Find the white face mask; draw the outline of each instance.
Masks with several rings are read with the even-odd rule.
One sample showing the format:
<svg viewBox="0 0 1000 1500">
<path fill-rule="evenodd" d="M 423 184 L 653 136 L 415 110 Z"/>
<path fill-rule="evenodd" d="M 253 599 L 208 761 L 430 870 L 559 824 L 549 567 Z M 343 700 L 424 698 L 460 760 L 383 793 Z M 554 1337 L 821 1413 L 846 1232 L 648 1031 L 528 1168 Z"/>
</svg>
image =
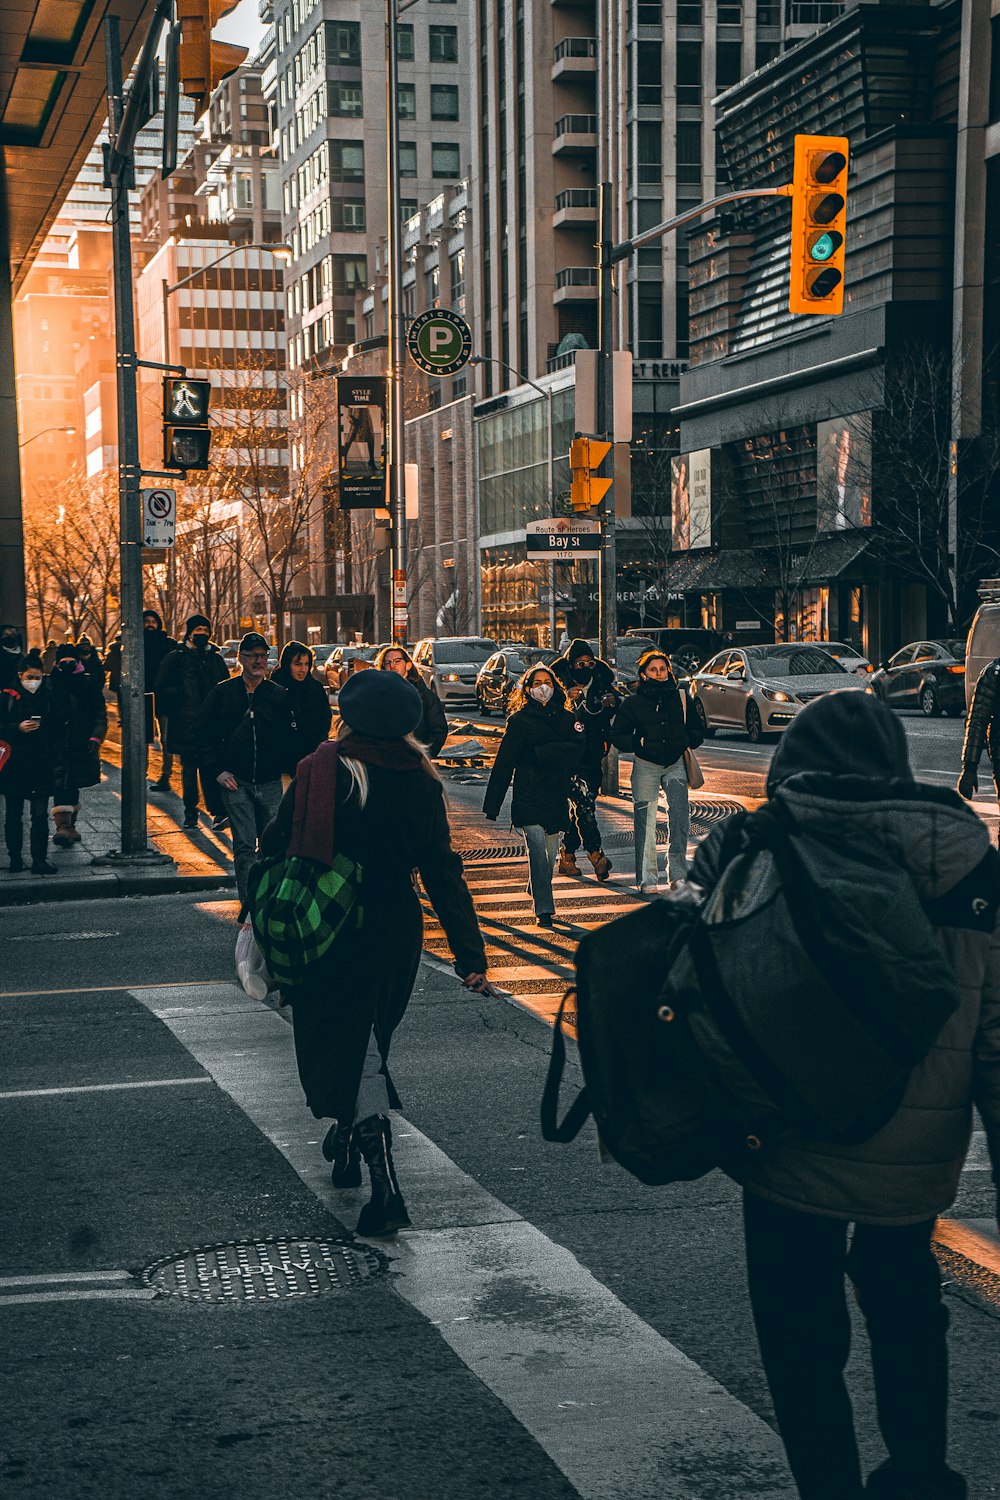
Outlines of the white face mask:
<svg viewBox="0 0 1000 1500">
<path fill-rule="evenodd" d="M 550 684 L 540 683 L 529 688 L 530 697 L 543 704 L 548 703 L 552 696 L 553 690 Z"/>
<path fill-rule="evenodd" d="M 21 655 L 21 648 L 15 644 L 8 644 L 5 642 L 2 649 L 8 654 L 13 655 Z"/>
<path fill-rule="evenodd" d="M 41 687 L 42 678 L 34 679 L 22 679 L 22 686 L 27 692 L 33 694 Z"/>
</svg>

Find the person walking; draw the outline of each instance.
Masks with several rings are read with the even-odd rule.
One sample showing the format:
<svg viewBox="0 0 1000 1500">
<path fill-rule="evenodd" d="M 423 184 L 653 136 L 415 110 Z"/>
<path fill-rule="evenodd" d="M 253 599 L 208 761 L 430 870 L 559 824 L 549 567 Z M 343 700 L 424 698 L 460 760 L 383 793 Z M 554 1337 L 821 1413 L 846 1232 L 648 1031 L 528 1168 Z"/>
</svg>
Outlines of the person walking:
<svg viewBox="0 0 1000 1500">
<path fill-rule="evenodd" d="M 557 851 L 569 819 L 570 779 L 580 762 L 584 746 L 583 725 L 570 713 L 562 686 L 547 668 L 537 666 L 526 671 L 510 696 L 508 721 L 495 758 L 485 795 L 484 814 L 489 821 L 496 821 L 512 779 L 511 825 L 520 829 L 525 842 L 529 864 L 529 888 L 537 925 L 551 930 L 555 911 L 552 880 Z"/>
<path fill-rule="evenodd" d="M 976 683 L 972 704 L 966 720 L 962 757 L 962 771 L 957 784 L 957 790 L 964 799 L 971 800 L 978 790 L 978 773 L 983 751 L 986 749 L 991 765 L 995 789 L 1000 804 L 1000 726 L 997 722 L 1000 717 L 1000 656 L 984 666 Z"/>
<path fill-rule="evenodd" d="M 209 691 L 198 713 L 195 731 L 196 754 L 204 778 L 217 782 L 232 832 L 234 865 L 241 908 L 246 902 L 248 872 L 257 855 L 258 837 L 274 816 L 282 797 L 281 774 L 294 772 L 295 728 L 289 697 L 284 689 L 266 679 L 268 646 L 263 636 L 251 631 L 241 638 L 238 655 L 242 675 L 220 682 Z"/>
<path fill-rule="evenodd" d="M 665 792 L 668 822 L 667 887 L 674 890 L 688 876 L 687 847 L 690 824 L 688 785 L 684 751 L 696 748 L 704 740 L 694 715 L 690 713 L 686 689 L 679 689 L 667 656 L 658 649 L 649 649 L 638 658 L 638 685 L 617 711 L 612 728 L 612 741 L 620 751 L 634 753 L 631 787 L 633 803 L 635 867 L 636 885 L 643 894 L 655 894 L 658 888 L 656 826 L 660 789 Z"/>
<path fill-rule="evenodd" d="M 48 807 L 53 788 L 52 742 L 53 718 L 50 688 L 46 680 L 40 655 L 33 652 L 24 657 L 19 665 L 17 684 L 0 692 L 0 737 L 11 745 L 11 757 L 0 773 L 0 787 L 5 803 L 4 835 L 11 874 L 23 872 L 23 817 L 26 804 L 30 815 L 29 844 L 32 874 L 39 875 L 57 874 L 56 866 L 48 862 Z"/>
<path fill-rule="evenodd" d="M 604 852 L 596 812 L 596 800 L 601 790 L 604 758 L 610 744 L 612 718 L 621 700 L 614 686 L 614 672 L 606 662 L 597 658 L 587 640 L 577 639 L 571 642 L 564 655 L 551 663 L 551 670 L 566 691 L 570 707 L 584 727 L 584 750 L 580 765 L 572 778 L 570 794 L 570 821 L 560 848 L 558 870 L 561 875 L 579 877 L 581 873 L 575 859 L 576 851 L 583 845 L 599 881 L 607 880 L 612 870 L 611 862 Z"/>
<path fill-rule="evenodd" d="M 183 828 L 198 828 L 199 770 L 196 734 L 201 708 L 213 687 L 229 679 L 229 671 L 217 646 L 211 642 L 211 622 L 202 614 L 193 614 L 186 621 L 183 645 L 164 656 L 153 686 L 166 731 L 165 750 L 180 759 L 184 811 Z M 221 788 L 215 780 L 202 774 L 201 789 L 206 808 L 213 820 L 212 831 L 221 831 L 228 823 Z"/>
<path fill-rule="evenodd" d="M 78 638 L 76 642 L 79 658 L 84 670 L 97 684 L 99 688 L 103 690 L 106 676 L 105 666 L 89 635 L 83 632 Z"/>
<path fill-rule="evenodd" d="M 166 656 L 178 648 L 178 642 L 165 632 L 160 615 L 154 610 L 148 609 L 143 612 L 143 642 L 146 713 L 146 739 L 148 747 L 158 735 L 161 749 L 161 768 L 158 776 L 149 782 L 150 790 L 169 791 L 174 758 L 167 747 L 167 732 L 166 715 L 160 713 L 154 697 L 154 686 L 160 669 Z M 120 708 L 120 684 L 118 694 Z"/>
<path fill-rule="evenodd" d="M 19 664 L 24 654 L 24 639 L 21 630 L 13 624 L 0 625 L 0 691 L 17 686 Z"/>
<path fill-rule="evenodd" d="M 55 640 L 49 639 L 46 643 L 40 657 L 45 675 L 52 673 L 55 663 L 57 644 Z"/>
<path fill-rule="evenodd" d="M 291 1004 L 297 1067 L 307 1103 L 315 1118 L 333 1120 L 322 1147 L 336 1187 L 357 1187 L 361 1183 L 360 1155 L 368 1166 L 372 1193 L 357 1222 L 359 1235 L 387 1236 L 411 1224 L 393 1162 L 390 1109 L 401 1107 L 388 1068 L 390 1046 L 413 990 L 422 951 L 422 914 L 412 877 L 416 870 L 445 932 L 459 977 L 469 990 L 489 994 L 485 950 L 459 855 L 452 848 L 442 785 L 414 734 L 423 709 L 417 691 L 396 673 L 367 671 L 350 677 L 339 695 L 339 736 L 301 761 L 276 817 L 261 839 L 264 856 L 301 855 L 329 866 L 335 850 L 361 865 L 362 924 L 342 931 L 325 955 L 311 964 L 300 983 L 282 995 Z"/>
<path fill-rule="evenodd" d="M 288 694 L 296 727 L 294 757 L 296 763 L 328 739 L 332 720 L 332 712 L 325 686 L 313 676 L 315 656 L 309 645 L 293 640 L 283 648 L 278 667 L 271 675 L 271 681 L 284 689 Z"/>
<path fill-rule="evenodd" d="M 728 1171 L 743 1187 L 748 1286 L 761 1354 L 789 1463 L 802 1500 L 963 1500 L 966 1481 L 947 1464 L 947 1312 L 941 1301 L 941 1274 L 930 1244 L 936 1218 L 954 1204 L 973 1126 L 973 1101 L 981 1115 L 995 1178 L 1000 1171 L 1000 939 L 996 902 L 969 902 L 963 883 L 991 856 L 987 828 L 950 790 L 918 784 L 912 776 L 905 732 L 890 709 L 866 695 L 843 693 L 819 698 L 793 719 L 774 753 L 766 785 L 767 797 L 793 829 L 816 830 L 827 840 L 859 830 L 885 844 L 908 871 L 957 979 L 961 1000 L 931 1048 L 911 1072 L 899 1107 L 881 1130 L 857 1146 L 797 1137 L 742 1156 Z M 863 1485 L 851 1407 L 843 1376 L 851 1340 L 844 1277 L 851 1282 L 870 1340 L 878 1422 L 889 1456 Z M 697 850 L 690 881 L 707 892 L 714 887 L 720 864 L 741 846 L 724 824 Z"/>
<path fill-rule="evenodd" d="M 444 708 L 439 698 L 426 684 L 417 669 L 410 655 L 403 647 L 392 645 L 383 648 L 375 658 L 374 667 L 379 670 L 395 672 L 413 685 L 420 696 L 422 708 L 421 719 L 413 736 L 426 746 L 431 759 L 436 758 L 445 744 L 449 730 Z"/>
<path fill-rule="evenodd" d="M 69 642 L 57 647 L 55 669 L 50 678 L 53 728 L 52 736 L 54 845 L 61 848 L 70 848 L 82 839 L 76 825 L 80 807 L 80 790 L 100 783 L 101 776 L 100 747 L 107 733 L 107 711 L 102 691 L 93 677 L 86 672 L 79 658 L 77 647 Z"/>
</svg>

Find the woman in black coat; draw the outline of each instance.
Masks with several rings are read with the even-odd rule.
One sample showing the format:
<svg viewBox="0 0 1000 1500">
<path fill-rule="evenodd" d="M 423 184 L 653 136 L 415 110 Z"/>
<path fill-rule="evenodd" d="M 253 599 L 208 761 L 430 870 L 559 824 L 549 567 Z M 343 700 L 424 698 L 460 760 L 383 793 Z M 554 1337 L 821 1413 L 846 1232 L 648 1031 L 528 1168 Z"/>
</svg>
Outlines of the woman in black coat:
<svg viewBox="0 0 1000 1500">
<path fill-rule="evenodd" d="M 422 710 L 421 720 L 414 734 L 415 738 L 427 747 L 428 754 L 432 759 L 437 757 L 445 743 L 449 730 L 444 708 L 437 696 L 425 683 L 407 651 L 403 647 L 391 645 L 383 648 L 375 658 L 374 667 L 378 670 L 388 670 L 396 672 L 416 688 L 421 698 Z"/>
<path fill-rule="evenodd" d="M 395 674 L 370 671 L 350 676 L 340 695 L 341 732 L 338 740 L 322 745 L 301 764 L 275 818 L 261 837 L 262 857 L 296 853 L 328 865 L 334 850 L 360 864 L 363 919 L 360 930 L 348 922 L 329 949 L 283 997 L 292 1006 L 296 1059 L 306 1100 L 316 1118 L 336 1120 L 322 1145 L 336 1188 L 361 1185 L 359 1150 L 369 1167 L 372 1195 L 358 1219 L 359 1234 L 390 1234 L 410 1223 L 395 1175 L 388 1110 L 400 1104 L 387 1069 L 390 1043 L 412 993 L 422 949 L 422 914 L 412 875 L 416 870 L 444 929 L 455 958 L 455 969 L 468 989 L 488 993 L 485 950 L 459 856 L 452 848 L 442 785 L 412 733 L 420 719 L 420 700 L 414 689 Z"/>
<path fill-rule="evenodd" d="M 283 649 L 279 663 L 270 679 L 286 690 L 290 698 L 296 727 L 294 752 L 296 762 L 312 752 L 329 737 L 332 715 L 326 689 L 313 675 L 315 655 L 309 646 L 297 641 L 291 641 Z"/>
<path fill-rule="evenodd" d="M 53 710 L 54 820 L 56 830 L 52 843 L 67 849 L 81 840 L 76 826 L 80 789 L 100 783 L 100 746 L 107 733 L 107 710 L 101 689 L 84 669 L 75 646 L 67 643 L 57 648 L 55 668 L 50 679 Z"/>
<path fill-rule="evenodd" d="M 21 661 L 14 684 L 0 692 L 0 738 L 11 745 L 11 757 L 0 772 L 0 789 L 5 801 L 5 839 L 11 873 L 23 872 L 23 816 L 25 803 L 31 809 L 29 842 L 32 874 L 41 875 L 56 873 L 56 867 L 47 861 L 48 829 L 48 805 L 53 789 L 53 713 L 50 687 L 37 653 L 31 653 Z"/>
<path fill-rule="evenodd" d="M 511 820 L 522 831 L 529 859 L 529 886 L 538 926 L 552 928 L 554 909 L 552 875 L 561 837 L 568 824 L 571 775 L 580 762 L 584 747 L 584 727 L 568 710 L 566 694 L 550 670 L 539 666 L 526 671 L 510 698 L 510 716 L 494 762 L 485 797 L 484 812 L 488 820 L 495 822 L 513 778 Z"/>
</svg>

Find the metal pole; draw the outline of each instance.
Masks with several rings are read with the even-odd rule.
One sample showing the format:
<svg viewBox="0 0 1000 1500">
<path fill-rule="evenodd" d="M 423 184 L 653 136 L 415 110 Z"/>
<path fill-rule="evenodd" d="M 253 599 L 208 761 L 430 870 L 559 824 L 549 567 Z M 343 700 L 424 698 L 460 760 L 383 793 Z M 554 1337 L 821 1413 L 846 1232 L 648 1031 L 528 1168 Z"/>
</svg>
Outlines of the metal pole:
<svg viewBox="0 0 1000 1500">
<path fill-rule="evenodd" d="M 613 444 L 601 467 L 605 477 L 614 475 L 614 426 L 612 260 L 612 184 L 606 181 L 599 186 L 599 328 L 596 391 L 597 422 L 600 438 Z M 615 507 L 613 485 L 602 503 L 602 532 L 599 562 L 598 598 L 599 614 L 598 631 L 601 656 L 613 669 L 616 663 L 617 620 Z M 618 795 L 618 752 L 612 747 L 607 753 L 604 761 L 603 788 L 607 795 Z"/>
<path fill-rule="evenodd" d="M 161 282 L 162 290 L 162 328 L 163 350 L 163 364 L 170 364 L 170 341 L 169 298 L 171 289 L 166 279 Z"/>
<path fill-rule="evenodd" d="M 403 376 L 405 356 L 405 334 L 402 298 L 402 232 L 399 154 L 397 27 L 396 0 L 386 0 L 386 42 L 388 214 L 388 308 L 389 360 L 388 402 L 388 504 L 392 529 L 392 574 L 390 592 L 393 641 L 406 644 L 408 630 L 406 591 L 407 550 L 405 500 L 405 429 L 403 405 Z"/>
<path fill-rule="evenodd" d="M 139 437 L 136 380 L 137 375 L 128 194 L 131 155 L 117 156 L 117 143 L 122 120 L 122 67 L 119 18 L 112 14 L 104 18 L 109 131 L 112 139 L 111 170 L 114 299 L 115 307 L 120 519 L 120 614 L 122 647 L 121 734 L 121 856 L 130 857 L 147 854 L 146 803 L 145 683 L 142 614 L 142 544 Z"/>
<path fill-rule="evenodd" d="M 554 514 L 555 491 L 554 460 L 553 391 L 546 390 L 547 408 L 548 469 L 549 483 L 550 511 Z M 550 650 L 557 650 L 556 637 L 556 576 L 555 561 L 551 560 L 549 566 L 549 583 L 550 593 L 549 612 Z"/>
</svg>

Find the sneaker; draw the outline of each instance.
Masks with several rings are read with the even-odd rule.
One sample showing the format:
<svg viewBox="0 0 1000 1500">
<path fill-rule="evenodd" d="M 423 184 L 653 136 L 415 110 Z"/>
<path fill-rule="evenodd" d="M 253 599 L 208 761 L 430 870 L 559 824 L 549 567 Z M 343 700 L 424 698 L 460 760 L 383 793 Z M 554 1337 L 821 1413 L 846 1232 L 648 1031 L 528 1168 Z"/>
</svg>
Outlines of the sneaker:
<svg viewBox="0 0 1000 1500">
<path fill-rule="evenodd" d="M 31 871 L 33 875 L 40 876 L 53 875 L 58 873 L 58 867 L 45 860 L 37 862 L 32 862 Z"/>
<path fill-rule="evenodd" d="M 199 825 L 198 814 L 185 815 L 182 824 L 183 829 L 197 829 Z"/>
</svg>

